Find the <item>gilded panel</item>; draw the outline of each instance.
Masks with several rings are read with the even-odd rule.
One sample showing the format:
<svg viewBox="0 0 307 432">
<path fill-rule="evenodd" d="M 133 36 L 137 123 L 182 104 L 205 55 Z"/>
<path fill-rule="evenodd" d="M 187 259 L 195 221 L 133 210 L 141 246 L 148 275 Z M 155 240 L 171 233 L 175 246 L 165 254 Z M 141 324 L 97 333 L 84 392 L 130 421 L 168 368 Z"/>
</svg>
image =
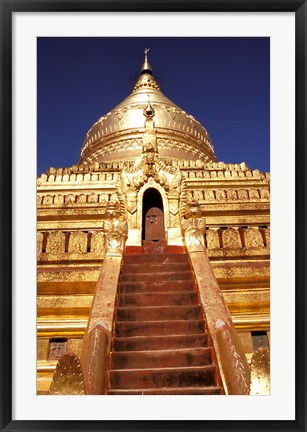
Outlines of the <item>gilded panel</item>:
<svg viewBox="0 0 307 432">
<path fill-rule="evenodd" d="M 52 232 L 48 233 L 46 248 L 46 253 L 54 254 L 65 253 L 65 244 L 66 240 L 65 233 L 60 231 L 54 231 L 56 232 Z"/>
<path fill-rule="evenodd" d="M 54 198 L 54 204 L 57 205 L 62 205 L 64 202 L 64 197 L 61 195 L 56 195 Z"/>
<path fill-rule="evenodd" d="M 270 199 L 270 193 L 268 189 L 260 189 L 260 195 L 261 199 L 268 200 Z"/>
<path fill-rule="evenodd" d="M 68 204 L 74 204 L 75 202 L 75 195 L 71 194 L 70 194 L 66 196 L 65 199 L 65 203 Z"/>
<path fill-rule="evenodd" d="M 253 199 L 258 200 L 259 198 L 259 191 L 256 189 L 249 189 L 249 195 L 250 199 Z"/>
<path fill-rule="evenodd" d="M 104 237 L 104 233 L 101 231 L 96 231 L 92 233 L 91 240 L 91 244 L 90 248 L 91 252 L 103 255 L 105 254 Z"/>
<path fill-rule="evenodd" d="M 88 197 L 88 203 L 97 203 L 98 199 L 98 198 L 97 194 L 93 193 L 91 193 Z"/>
<path fill-rule="evenodd" d="M 42 253 L 43 241 L 43 233 L 41 232 L 37 232 L 37 254 L 38 254 Z"/>
<path fill-rule="evenodd" d="M 207 248 L 209 249 L 213 249 L 220 248 L 219 238 L 218 231 L 217 229 L 210 229 L 206 231 Z"/>
<path fill-rule="evenodd" d="M 216 191 L 216 199 L 219 201 L 225 201 L 226 199 L 226 195 L 224 190 L 220 189 L 219 189 L 217 190 Z"/>
<path fill-rule="evenodd" d="M 68 339 L 68 346 L 67 350 L 77 355 L 78 356 L 80 356 L 81 352 L 82 342 L 83 340 L 80 338 L 76 339 Z"/>
<path fill-rule="evenodd" d="M 258 228 L 254 227 L 249 227 L 244 231 L 244 235 L 245 245 L 247 248 L 250 247 L 264 247 L 263 238 L 261 233 Z"/>
<path fill-rule="evenodd" d="M 214 192 L 211 190 L 206 190 L 205 193 L 205 200 L 208 201 L 214 201 L 215 199 Z"/>
<path fill-rule="evenodd" d="M 237 200 L 237 191 L 233 189 L 228 189 L 227 192 L 227 200 L 233 201 L 231 200 Z"/>
<path fill-rule="evenodd" d="M 246 201 L 250 198 L 249 197 L 247 191 L 248 190 L 242 189 L 241 189 L 236 192 L 238 192 L 238 196 L 239 200 Z"/>
<path fill-rule="evenodd" d="M 222 231 L 222 239 L 223 247 L 227 249 L 228 248 L 241 248 L 242 246 L 240 236 L 238 230 L 231 227 L 230 227 L 225 230 Z"/>
<path fill-rule="evenodd" d="M 47 195 L 43 197 L 43 204 L 45 205 L 49 205 L 53 204 L 53 199 L 55 198 L 51 195 Z"/>
<path fill-rule="evenodd" d="M 204 198 L 204 196 L 203 191 L 199 190 L 195 190 L 194 193 L 194 199 L 198 201 L 202 201 Z"/>
<path fill-rule="evenodd" d="M 266 245 L 269 249 L 270 247 L 270 227 L 269 227 L 264 230 L 266 242 Z"/>
<path fill-rule="evenodd" d="M 76 232 L 71 232 L 70 235 L 69 239 L 68 252 L 71 253 L 86 253 L 87 251 L 87 233 L 81 232 L 82 231 L 78 231 Z"/>
<path fill-rule="evenodd" d="M 82 204 L 86 203 L 86 198 L 87 198 L 85 194 L 81 194 L 77 196 L 77 202 L 78 204 Z"/>
</svg>

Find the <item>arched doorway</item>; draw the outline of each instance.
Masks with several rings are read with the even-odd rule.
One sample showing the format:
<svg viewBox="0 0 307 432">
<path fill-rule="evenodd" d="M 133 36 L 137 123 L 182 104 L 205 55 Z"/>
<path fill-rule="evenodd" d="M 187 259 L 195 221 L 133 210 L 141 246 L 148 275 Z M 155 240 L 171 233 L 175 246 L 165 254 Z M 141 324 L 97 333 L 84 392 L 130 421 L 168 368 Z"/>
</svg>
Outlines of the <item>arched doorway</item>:
<svg viewBox="0 0 307 432">
<path fill-rule="evenodd" d="M 142 235 L 142 239 L 145 240 L 157 241 L 165 238 L 165 232 L 164 217 L 162 197 L 158 190 L 154 188 L 149 188 L 144 192 L 143 199 L 143 206 Z"/>
</svg>

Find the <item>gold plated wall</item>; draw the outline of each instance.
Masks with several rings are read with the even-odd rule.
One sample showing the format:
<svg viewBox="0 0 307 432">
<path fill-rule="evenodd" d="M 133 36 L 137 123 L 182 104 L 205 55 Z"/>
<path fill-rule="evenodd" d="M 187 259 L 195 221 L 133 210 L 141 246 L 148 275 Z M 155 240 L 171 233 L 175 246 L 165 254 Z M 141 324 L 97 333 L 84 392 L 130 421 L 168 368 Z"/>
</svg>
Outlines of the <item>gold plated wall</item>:
<svg viewBox="0 0 307 432">
<path fill-rule="evenodd" d="M 89 166 L 80 164 L 69 168 L 51 169 L 37 179 L 37 275 L 38 393 L 44 394 L 48 391 L 56 363 L 55 359 L 49 359 L 50 340 L 67 339 L 67 350 L 79 355 L 83 336 L 86 329 L 94 292 L 106 250 L 103 226 L 107 213 L 108 202 L 118 201 L 117 189 L 121 170 L 131 162 L 111 161 L 102 163 L 95 163 Z M 171 160 L 171 166 L 175 169 L 179 168 L 185 179 L 187 200 L 198 200 L 206 220 L 205 241 L 208 256 L 249 362 L 253 354 L 252 331 L 270 331 L 270 211 L 269 174 L 251 170 L 244 164 L 226 164 L 222 162 L 204 162 L 200 160 Z"/>
</svg>

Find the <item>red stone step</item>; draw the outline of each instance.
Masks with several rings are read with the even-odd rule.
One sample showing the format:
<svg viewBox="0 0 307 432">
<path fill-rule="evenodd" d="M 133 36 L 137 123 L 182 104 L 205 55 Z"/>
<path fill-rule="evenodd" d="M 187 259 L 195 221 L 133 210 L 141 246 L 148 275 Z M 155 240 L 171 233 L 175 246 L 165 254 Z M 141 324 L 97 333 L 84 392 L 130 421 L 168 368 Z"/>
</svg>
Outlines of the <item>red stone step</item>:
<svg viewBox="0 0 307 432">
<path fill-rule="evenodd" d="M 182 271 L 178 272 L 170 272 L 148 273 L 136 273 L 120 274 L 120 282 L 124 282 L 128 281 L 131 282 L 135 281 L 139 282 L 154 281 L 159 280 L 159 281 L 182 280 L 190 280 L 193 278 L 193 274 L 189 271 Z"/>
<path fill-rule="evenodd" d="M 109 394 L 221 394 L 221 389 L 217 384 L 217 366 L 211 362 L 213 349 L 208 338 L 202 307 L 199 304 L 199 294 L 188 254 L 175 254 L 157 253 L 159 244 L 147 244 L 147 252 L 156 250 L 157 252 L 140 255 L 124 255 L 119 284 L 113 329 L 112 348 L 109 365 Z M 160 244 L 166 249 L 166 242 Z"/>
<path fill-rule="evenodd" d="M 155 263 L 141 264 L 137 263 L 135 264 L 124 264 L 121 270 L 122 274 L 135 273 L 161 273 L 170 272 L 175 273 L 173 272 L 191 271 L 190 263 L 172 263 L 168 264 L 164 263 Z"/>
<path fill-rule="evenodd" d="M 153 293 L 144 293 L 122 294 L 118 294 L 118 306 L 122 307 L 127 306 L 160 306 L 191 305 L 195 305 L 199 304 L 199 299 L 197 291 L 187 291 L 179 292 L 171 292 L 163 293 L 159 292 Z"/>
<path fill-rule="evenodd" d="M 122 337 L 117 337 L 113 339 L 113 345 L 114 351 L 128 351 L 161 350 L 188 348 L 206 347 L 208 341 L 206 332 L 202 334 L 174 335 L 152 336 L 144 336 Z"/>
<path fill-rule="evenodd" d="M 203 334 L 204 330 L 204 320 L 173 320 L 171 321 L 145 321 L 141 322 L 137 321 L 136 322 L 128 321 L 116 321 L 114 326 L 115 328 L 115 337 L 148 336 L 153 336 L 189 334 Z"/>
<path fill-rule="evenodd" d="M 212 347 L 207 347 L 205 348 L 193 348 L 185 349 L 165 350 L 143 351 L 112 352 L 111 356 L 111 369 L 125 369 L 148 368 L 182 367 L 207 365 L 211 363 L 211 359 Z"/>
<path fill-rule="evenodd" d="M 196 306 L 164 306 L 142 307 L 118 307 L 116 313 L 118 321 L 130 321 L 159 320 L 170 320 L 174 319 L 177 320 L 202 319 L 202 309 L 199 304 Z"/>
<path fill-rule="evenodd" d="M 166 264 L 175 263 L 190 263 L 190 262 L 188 254 L 153 254 L 149 255 L 124 255 L 123 259 L 123 263 L 126 264 L 157 263 L 162 263 Z"/>
<path fill-rule="evenodd" d="M 168 248 L 166 239 L 160 239 L 159 241 L 145 240 L 143 240 L 143 250 L 144 254 L 158 254 L 167 253 Z"/>
<path fill-rule="evenodd" d="M 110 385 L 113 389 L 120 388 L 120 389 L 131 388 L 174 387 L 189 387 L 194 386 L 198 387 L 209 386 L 215 386 L 215 381 L 216 369 L 215 365 L 209 365 L 205 366 L 181 367 L 176 368 L 132 369 L 109 370 Z"/>
<path fill-rule="evenodd" d="M 221 388 L 217 386 L 201 387 L 195 387 L 166 387 L 152 388 L 130 389 L 109 389 L 107 394 L 110 395 L 221 395 L 222 393 Z"/>
<path fill-rule="evenodd" d="M 119 293 L 131 293 L 154 292 L 158 292 L 191 291 L 196 290 L 196 285 L 195 280 L 191 278 L 190 280 L 163 281 L 157 280 L 159 281 L 150 281 L 146 282 L 140 281 L 130 282 L 128 281 L 119 283 Z"/>
</svg>

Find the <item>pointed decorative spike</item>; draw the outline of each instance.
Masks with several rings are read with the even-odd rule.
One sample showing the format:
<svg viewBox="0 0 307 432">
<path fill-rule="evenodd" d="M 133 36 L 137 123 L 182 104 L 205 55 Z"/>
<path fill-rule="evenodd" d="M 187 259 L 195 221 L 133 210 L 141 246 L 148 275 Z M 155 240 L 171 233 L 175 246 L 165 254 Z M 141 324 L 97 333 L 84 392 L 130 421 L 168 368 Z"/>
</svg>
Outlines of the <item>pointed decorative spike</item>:
<svg viewBox="0 0 307 432">
<path fill-rule="evenodd" d="M 145 48 L 144 52 L 145 56 L 144 62 L 141 69 L 141 74 L 146 73 L 152 74 L 152 68 L 149 62 L 148 61 L 148 53 L 150 49 L 151 48 Z"/>
</svg>

